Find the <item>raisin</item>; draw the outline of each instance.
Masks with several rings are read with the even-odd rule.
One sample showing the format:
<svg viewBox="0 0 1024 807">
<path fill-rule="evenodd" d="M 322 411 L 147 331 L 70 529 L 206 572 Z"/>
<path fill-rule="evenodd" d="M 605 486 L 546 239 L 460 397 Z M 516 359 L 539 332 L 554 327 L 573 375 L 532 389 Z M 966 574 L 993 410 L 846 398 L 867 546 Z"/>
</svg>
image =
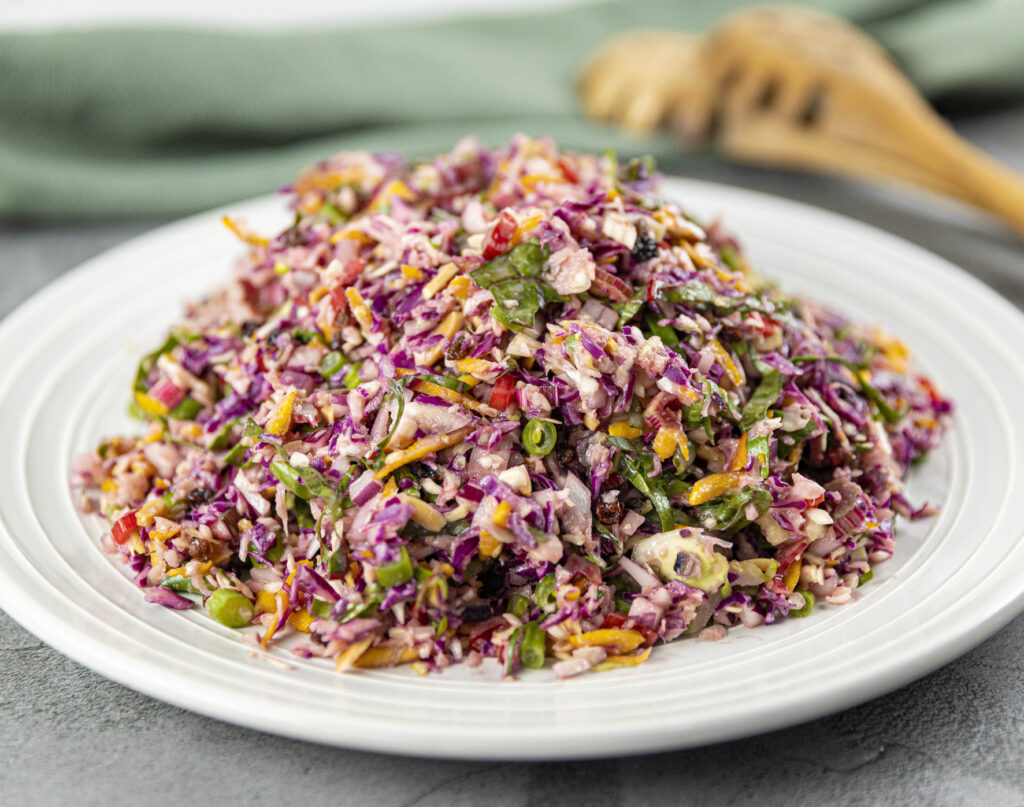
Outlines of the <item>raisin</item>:
<svg viewBox="0 0 1024 807">
<path fill-rule="evenodd" d="M 642 262 L 656 257 L 658 253 L 658 247 L 656 242 L 652 239 L 646 236 L 640 235 L 636 239 L 632 252 L 633 259 L 637 262 Z"/>
<path fill-rule="evenodd" d="M 412 474 L 419 479 L 432 478 L 434 477 L 435 473 L 434 469 L 422 462 L 414 462 L 407 466 Z"/>
<path fill-rule="evenodd" d="M 213 542 L 204 539 L 197 536 L 192 538 L 189 545 L 189 553 L 191 558 L 204 562 L 212 561 L 216 556 L 220 554 L 219 549 Z"/>
<path fill-rule="evenodd" d="M 209 501 L 214 492 L 208 488 L 202 487 L 198 487 L 193 490 L 186 496 L 186 500 L 190 507 L 194 509 Z"/>
<path fill-rule="evenodd" d="M 282 245 L 288 247 L 305 246 L 308 242 L 308 238 L 306 233 L 295 224 L 283 232 L 280 237 L 280 241 Z"/>
<path fill-rule="evenodd" d="M 250 338 L 260 325 L 257 321 L 250 320 L 243 323 L 241 327 L 241 333 L 243 337 Z"/>
<path fill-rule="evenodd" d="M 465 621 L 478 623 L 485 621 L 491 617 L 492 613 L 490 606 L 486 603 L 480 602 L 472 602 L 464 605 L 456 609 L 455 614 Z"/>
<path fill-rule="evenodd" d="M 623 507 L 620 501 L 616 500 L 611 502 L 600 501 L 597 505 L 596 509 L 596 513 L 598 520 L 607 525 L 616 523 L 620 520 Z"/>
<path fill-rule="evenodd" d="M 446 359 L 453 361 L 457 361 L 467 356 L 471 350 L 471 346 L 467 344 L 466 335 L 459 331 L 455 336 L 445 352 Z"/>
</svg>

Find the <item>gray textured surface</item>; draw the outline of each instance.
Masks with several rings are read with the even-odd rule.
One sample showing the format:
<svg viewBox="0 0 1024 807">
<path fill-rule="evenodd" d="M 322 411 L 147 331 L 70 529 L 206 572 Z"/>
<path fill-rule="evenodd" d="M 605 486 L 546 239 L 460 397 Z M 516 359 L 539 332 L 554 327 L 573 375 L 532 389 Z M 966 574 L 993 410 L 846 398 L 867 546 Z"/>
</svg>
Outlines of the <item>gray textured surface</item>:
<svg viewBox="0 0 1024 807">
<path fill-rule="evenodd" d="M 199 803 L 283 804 L 299 797 L 310 802 L 343 805 L 549 805 L 561 800 L 586 805 L 666 803 L 761 805 L 843 804 L 1024 805 L 1024 615 L 973 651 L 922 680 L 862 706 L 797 727 L 741 741 L 684 752 L 583 763 L 501 764 L 425 761 L 328 748 L 264 735 L 184 712 L 107 681 L 53 651 L 0 612 L 0 805 L 116 805 Z M 1024 308 L 1024 245 L 987 220 L 933 200 L 834 181 L 763 172 L 704 161 L 685 168 L 687 174 L 785 195 L 865 220 L 926 247 L 969 270 Z M 154 225 L 139 222 L 101 225 L 0 225 L 0 317 L 54 277 L 85 259 Z M 956 121 L 965 135 L 1024 172 L 1024 109 L 1017 108 Z"/>
</svg>

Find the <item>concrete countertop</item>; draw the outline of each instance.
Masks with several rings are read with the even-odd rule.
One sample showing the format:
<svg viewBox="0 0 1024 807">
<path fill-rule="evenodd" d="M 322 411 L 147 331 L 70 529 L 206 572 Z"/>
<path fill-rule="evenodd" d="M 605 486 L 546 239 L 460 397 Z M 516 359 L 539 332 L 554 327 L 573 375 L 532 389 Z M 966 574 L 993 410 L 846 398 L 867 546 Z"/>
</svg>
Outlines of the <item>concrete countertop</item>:
<svg viewBox="0 0 1024 807">
<path fill-rule="evenodd" d="M 583 805 L 692 803 L 701 805 L 922 804 L 935 805 L 1024 804 L 1024 615 L 965 656 L 917 682 L 854 709 L 771 734 L 695 750 L 636 757 L 591 762 L 515 764 L 418 760 L 316 746 L 231 726 L 163 704 L 104 679 L 53 651 L 0 611 L 0 805 L 287 804 L 298 798 L 308 803 L 347 805 L 552 805 L 562 800 Z M 974 274 L 1024 308 L 1024 244 L 996 224 L 962 208 L 906 192 L 869 188 L 839 181 L 741 168 L 703 159 L 675 166 L 678 172 L 791 197 L 861 219 L 926 247 Z M 161 222 L 91 224 L 0 224 L 0 317 L 46 283 L 86 259 Z M 964 135 L 1024 173 L 1024 106 L 954 120 Z"/>
</svg>

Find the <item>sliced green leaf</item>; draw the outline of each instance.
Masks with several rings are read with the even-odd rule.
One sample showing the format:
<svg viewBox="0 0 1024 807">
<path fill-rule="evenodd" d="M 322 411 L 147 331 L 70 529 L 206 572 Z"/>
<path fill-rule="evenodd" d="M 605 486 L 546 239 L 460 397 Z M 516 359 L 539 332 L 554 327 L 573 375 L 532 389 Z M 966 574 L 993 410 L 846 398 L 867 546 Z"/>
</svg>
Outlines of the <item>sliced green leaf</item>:
<svg viewBox="0 0 1024 807">
<path fill-rule="evenodd" d="M 745 432 L 749 431 L 752 426 L 766 418 L 768 411 L 778 399 L 784 384 L 784 377 L 776 369 L 764 374 L 759 384 L 743 408 L 740 428 Z"/>
</svg>

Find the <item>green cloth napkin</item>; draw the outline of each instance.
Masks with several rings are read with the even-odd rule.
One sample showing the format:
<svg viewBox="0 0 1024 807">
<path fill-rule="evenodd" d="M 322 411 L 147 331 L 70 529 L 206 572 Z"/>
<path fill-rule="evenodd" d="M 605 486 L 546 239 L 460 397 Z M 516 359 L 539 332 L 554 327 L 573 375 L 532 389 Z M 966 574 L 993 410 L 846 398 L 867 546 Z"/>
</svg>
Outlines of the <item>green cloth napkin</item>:
<svg viewBox="0 0 1024 807">
<path fill-rule="evenodd" d="M 597 4 L 530 15 L 318 31 L 246 34 L 163 29 L 74 31 L 0 35 L 0 217 L 99 217 L 177 214 L 263 193 L 291 179 L 302 166 L 342 149 L 400 150 L 413 157 L 445 150 L 469 131 L 494 144 L 519 131 L 553 134 L 563 146 L 598 150 L 610 144 L 624 153 L 652 153 L 664 159 L 678 150 L 666 136 L 629 140 L 610 128 L 584 121 L 572 89 L 573 75 L 589 52 L 613 35 L 641 26 L 702 30 L 745 3 L 738 0 L 611 0 Z M 1024 95 L 1024 2 L 1005 0 L 822 0 L 813 4 L 856 21 L 891 50 L 920 88 L 931 97 L 991 98 Z"/>
</svg>

